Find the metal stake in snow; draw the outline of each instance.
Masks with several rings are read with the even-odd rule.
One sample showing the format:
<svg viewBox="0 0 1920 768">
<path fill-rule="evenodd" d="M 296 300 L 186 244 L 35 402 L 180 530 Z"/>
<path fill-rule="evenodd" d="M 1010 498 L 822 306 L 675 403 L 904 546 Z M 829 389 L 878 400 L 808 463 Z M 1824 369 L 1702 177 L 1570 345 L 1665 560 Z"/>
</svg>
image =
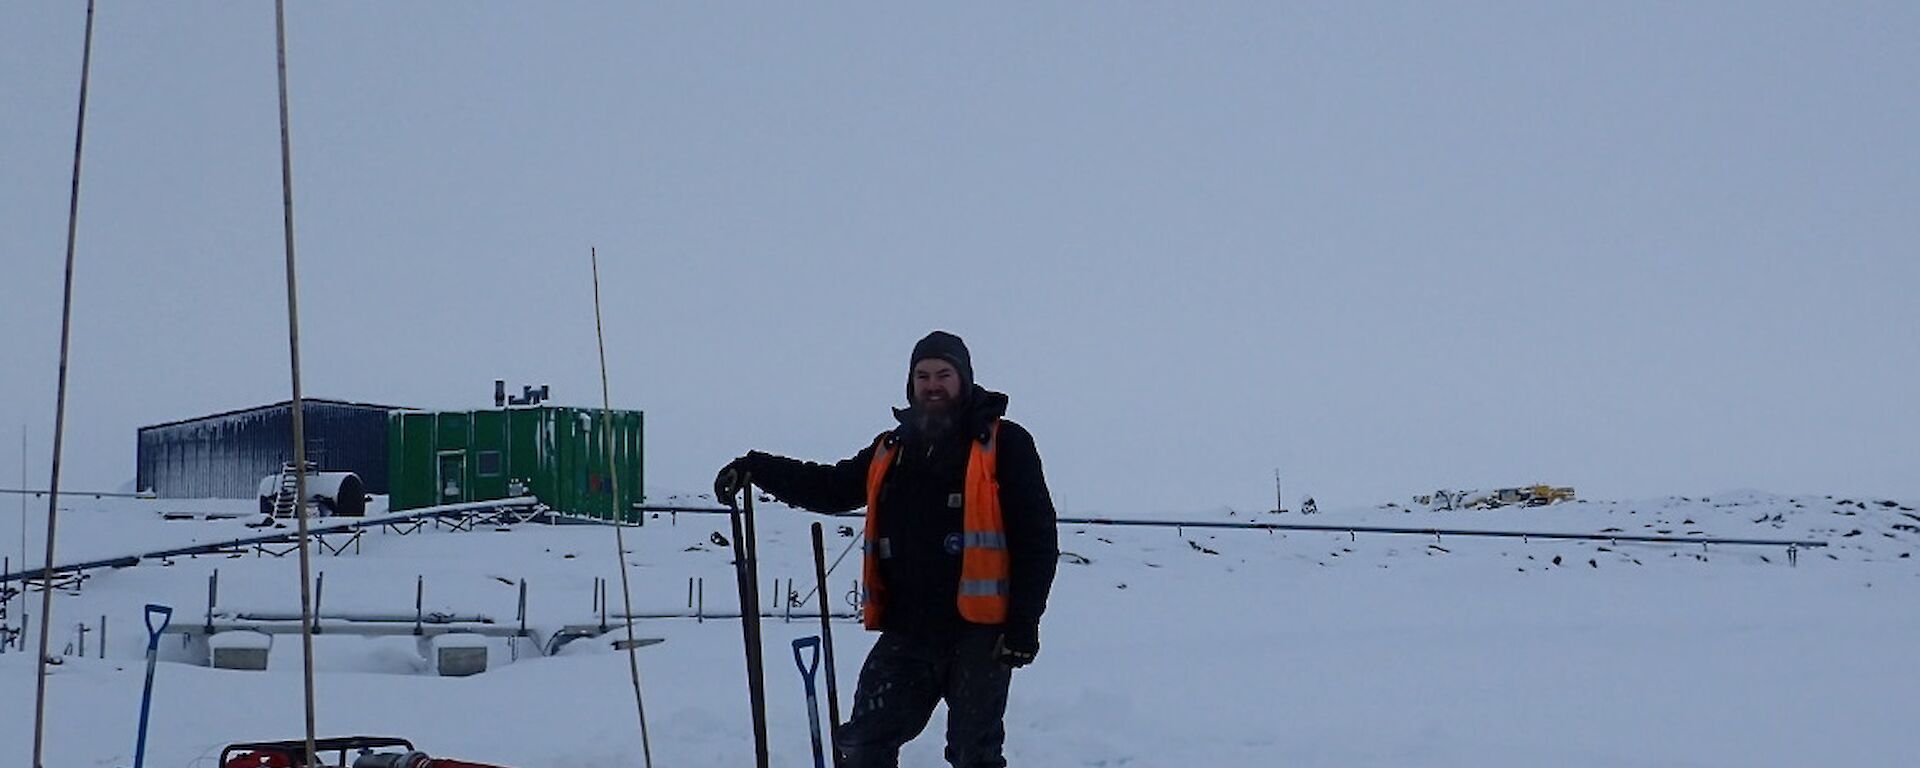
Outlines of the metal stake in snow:
<svg viewBox="0 0 1920 768">
<path fill-rule="evenodd" d="M 52 446 L 52 458 L 40 619 L 40 632 L 36 665 L 36 694 L 32 759 L 33 768 L 43 768 L 44 732 L 50 621 L 53 586 L 52 571 L 55 555 L 57 507 L 68 378 L 68 366 L 78 201 L 80 186 L 82 154 L 94 19 L 94 2 L 89 0 L 86 18 L 73 170 L 71 180 L 69 216 L 66 247 L 63 304 L 55 425 Z"/>
<path fill-rule="evenodd" d="M 759 624 L 760 606 L 758 600 L 754 527 L 752 523 L 754 489 L 749 475 L 742 482 L 740 503 L 733 498 L 721 499 L 730 506 L 740 504 L 730 515 L 736 581 L 740 598 L 740 616 L 746 663 L 746 673 L 754 735 L 757 768 L 767 768 L 769 762 L 764 693 L 764 674 L 761 654 L 762 648 Z"/>
<path fill-rule="evenodd" d="M 294 466 L 296 471 L 296 511 L 299 539 L 299 565 L 303 661 L 305 748 L 310 761 L 315 754 L 316 717 L 312 630 L 311 568 L 306 480 L 307 466 L 304 442 L 295 249 L 286 55 L 285 0 L 276 0 L 275 9 L 283 206 L 283 222 L 292 390 L 291 421 Z"/>
<path fill-rule="evenodd" d="M 816 575 L 815 593 L 819 598 L 819 610 L 821 625 L 821 645 L 824 649 L 827 667 L 826 690 L 829 702 L 829 735 L 832 745 L 833 765 L 837 768 L 842 764 L 838 748 L 839 716 L 838 695 L 833 639 L 826 585 L 827 581 L 823 526 L 818 521 L 810 525 Z M 808 685 L 810 698 L 812 683 L 810 679 Z"/>
<path fill-rule="evenodd" d="M 610 394 L 604 348 L 604 332 L 602 328 L 597 260 L 597 248 L 590 248 L 593 277 L 596 332 L 603 389 L 603 433 L 607 447 L 608 469 L 613 497 L 612 509 L 625 614 L 625 644 L 640 724 L 643 746 L 643 755 L 647 768 L 652 766 L 649 739 L 637 659 L 637 645 L 634 634 L 629 580 L 625 558 L 624 527 L 621 520 L 621 500 L 614 442 L 610 404 Z"/>
<path fill-rule="evenodd" d="M 21 495 L 20 561 L 23 573 L 28 567 L 28 543 L 27 539 L 28 523 L 28 502 L 26 493 Z M 28 484 L 27 477 L 29 473 L 28 451 L 29 451 L 27 428 L 23 423 L 21 431 L 21 483 L 23 487 Z M 20 594 L 22 611 L 24 610 L 26 600 L 24 592 Z"/>
</svg>

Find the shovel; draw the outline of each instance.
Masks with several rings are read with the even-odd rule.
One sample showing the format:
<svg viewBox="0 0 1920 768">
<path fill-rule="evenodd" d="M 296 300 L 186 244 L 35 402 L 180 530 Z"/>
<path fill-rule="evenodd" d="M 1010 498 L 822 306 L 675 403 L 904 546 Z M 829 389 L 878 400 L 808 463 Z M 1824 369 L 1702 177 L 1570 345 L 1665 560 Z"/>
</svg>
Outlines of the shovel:
<svg viewBox="0 0 1920 768">
<path fill-rule="evenodd" d="M 149 603 L 146 607 L 145 618 L 150 637 L 146 653 L 146 665 L 145 680 L 141 704 L 135 755 L 133 768 L 144 768 L 144 753 L 157 656 L 157 649 L 162 634 L 169 623 L 173 608 Z M 159 626 L 155 627 L 154 622 L 157 615 L 160 621 Z"/>
<path fill-rule="evenodd" d="M 793 640 L 792 644 L 795 661 L 803 678 L 809 719 L 815 768 L 826 768 L 826 760 L 824 751 L 815 682 L 820 656 L 821 637 L 809 636 Z M 805 649 L 811 649 L 812 653 L 810 659 L 802 655 Z"/>
</svg>

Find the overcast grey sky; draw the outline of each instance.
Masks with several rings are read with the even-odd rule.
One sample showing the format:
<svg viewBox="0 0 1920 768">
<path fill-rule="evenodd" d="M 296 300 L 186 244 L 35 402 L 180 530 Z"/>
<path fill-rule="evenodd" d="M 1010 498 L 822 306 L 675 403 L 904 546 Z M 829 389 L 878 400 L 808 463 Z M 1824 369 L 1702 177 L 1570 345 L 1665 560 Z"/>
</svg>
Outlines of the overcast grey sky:
<svg viewBox="0 0 1920 768">
<path fill-rule="evenodd" d="M 1273 472 L 1328 505 L 1377 503 L 1436 488 L 1556 482 L 1597 498 L 1758 490 L 1920 497 L 1915 327 L 1920 324 L 1920 5 L 1909 3 L 674 4 L 292 2 L 287 23 L 307 395 L 452 409 L 490 406 L 491 380 L 551 384 L 562 404 L 599 405 L 587 248 L 600 249 L 614 406 L 646 410 L 649 486 L 700 490 L 721 462 L 751 447 L 825 461 L 848 456 L 890 423 L 914 340 L 936 327 L 965 337 L 982 383 L 1011 394 L 1010 415 L 1033 429 L 1063 511 L 1141 514 L 1271 505 Z M 118 486 L 132 479 L 137 426 L 285 399 L 288 389 L 272 4 L 107 2 L 98 11 L 79 229 L 66 486 Z M 32 437 L 30 484 L 43 485 L 56 379 L 60 285 L 84 2 L 9 2 L 0 18 L 0 484 L 15 485 L 23 425 Z"/>
</svg>

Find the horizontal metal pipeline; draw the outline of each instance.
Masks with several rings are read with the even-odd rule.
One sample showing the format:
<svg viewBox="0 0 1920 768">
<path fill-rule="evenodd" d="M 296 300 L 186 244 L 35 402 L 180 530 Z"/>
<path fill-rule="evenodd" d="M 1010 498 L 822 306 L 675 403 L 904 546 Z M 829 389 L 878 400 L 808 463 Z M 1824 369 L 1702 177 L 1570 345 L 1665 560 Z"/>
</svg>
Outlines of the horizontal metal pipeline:
<svg viewBox="0 0 1920 768">
<path fill-rule="evenodd" d="M 538 500 L 528 496 L 495 501 L 469 502 L 359 518 L 332 518 L 345 521 L 311 526 L 308 533 L 313 536 L 343 533 L 386 525 L 435 518 L 468 515 L 499 508 L 533 506 Z M 235 548 L 257 545 L 293 543 L 299 541 L 299 533 L 290 531 L 282 531 L 255 536 L 238 538 L 85 562 L 57 565 L 50 572 L 57 574 L 111 567 L 117 568 L 135 566 L 143 559 L 162 559 L 219 553 Z M 0 583 L 41 577 L 49 572 L 45 567 L 0 574 Z"/>
<path fill-rule="evenodd" d="M 87 496 L 95 498 L 129 498 L 152 499 L 157 498 L 149 494 L 145 494 L 118 492 L 90 491 L 66 489 L 62 488 L 60 492 L 62 496 Z M 47 495 L 48 491 L 44 489 L 22 489 L 0 488 L 0 494 L 6 494 L 29 495 L 38 497 Z"/>
<path fill-rule="evenodd" d="M 1686 537 L 1604 533 L 1593 534 L 1548 532 L 1396 527 L 1350 525 L 1321 525 L 1250 522 L 1092 518 L 1062 518 L 1057 519 L 1058 525 L 1081 525 L 1168 528 L 1205 528 L 1280 531 L 1392 534 L 1405 535 L 1603 541 L 1618 542 L 1741 545 L 1819 548 L 1828 546 L 1828 542 L 1813 540 L 1785 540 L 1715 537 Z M 656 508 L 636 506 L 639 511 L 667 511 L 702 514 L 729 514 L 731 510 L 724 508 L 696 508 L 690 507 Z M 826 515 L 833 517 L 859 517 L 858 512 Z"/>
<path fill-rule="evenodd" d="M 434 635 L 461 633 L 497 637 L 531 636 L 531 630 L 510 625 L 487 624 L 409 623 L 363 622 L 315 622 L 315 634 L 374 636 Z M 162 629 L 164 634 L 205 635 L 231 631 L 252 631 L 267 634 L 300 634 L 302 623 L 297 619 L 289 621 L 218 620 L 208 623 L 176 622 Z"/>
<path fill-rule="evenodd" d="M 495 624 L 495 619 L 483 614 L 466 615 L 435 613 L 393 613 L 334 611 L 322 611 L 315 616 L 316 620 L 333 620 L 352 623 L 452 624 L 456 623 Z M 285 611 L 245 611 L 229 612 L 224 611 L 213 614 L 215 619 L 227 619 L 240 622 L 249 621 L 271 622 L 298 621 L 302 618 L 299 614 Z"/>
<path fill-rule="evenodd" d="M 609 622 L 628 620 L 693 619 L 739 619 L 743 615 L 737 610 L 700 613 L 690 611 L 668 612 L 643 612 L 630 615 L 618 614 L 609 614 L 607 618 Z M 818 618 L 817 608 L 804 614 L 769 610 L 762 610 L 759 615 L 763 618 L 778 619 L 785 617 L 811 619 Z M 857 613 L 830 613 L 832 618 L 849 620 L 859 618 Z"/>
<path fill-rule="evenodd" d="M 1257 530 L 1347 533 L 1367 533 L 1439 536 L 1605 541 L 1616 542 L 1703 544 L 1798 547 L 1826 547 L 1828 542 L 1813 540 L 1784 540 L 1695 536 L 1691 537 L 1657 536 L 1617 533 L 1582 534 L 1576 533 L 1458 529 L 1259 523 L 1239 523 L 1219 521 L 1182 521 L 1093 518 L 1060 518 L 1060 524 L 1165 527 L 1223 528 Z"/>
</svg>

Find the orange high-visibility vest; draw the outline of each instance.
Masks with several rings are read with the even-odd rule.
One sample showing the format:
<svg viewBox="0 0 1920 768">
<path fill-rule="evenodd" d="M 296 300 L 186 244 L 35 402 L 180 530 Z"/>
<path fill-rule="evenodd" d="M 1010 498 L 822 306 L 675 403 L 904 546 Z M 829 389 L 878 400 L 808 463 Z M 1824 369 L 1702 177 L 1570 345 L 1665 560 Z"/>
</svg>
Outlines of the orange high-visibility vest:
<svg viewBox="0 0 1920 768">
<path fill-rule="evenodd" d="M 996 419 L 985 441 L 972 440 L 963 495 L 963 539 L 961 580 L 958 591 L 958 609 L 963 619 L 976 624 L 999 624 L 1007 621 L 1010 587 L 1010 563 L 997 479 L 997 437 L 1000 424 Z M 865 627 L 872 630 L 881 629 L 881 616 L 885 593 L 879 562 L 884 555 L 878 533 L 878 500 L 887 471 L 892 467 L 899 450 L 888 432 L 878 436 L 868 474 L 864 569 L 865 587 L 863 605 Z"/>
</svg>

